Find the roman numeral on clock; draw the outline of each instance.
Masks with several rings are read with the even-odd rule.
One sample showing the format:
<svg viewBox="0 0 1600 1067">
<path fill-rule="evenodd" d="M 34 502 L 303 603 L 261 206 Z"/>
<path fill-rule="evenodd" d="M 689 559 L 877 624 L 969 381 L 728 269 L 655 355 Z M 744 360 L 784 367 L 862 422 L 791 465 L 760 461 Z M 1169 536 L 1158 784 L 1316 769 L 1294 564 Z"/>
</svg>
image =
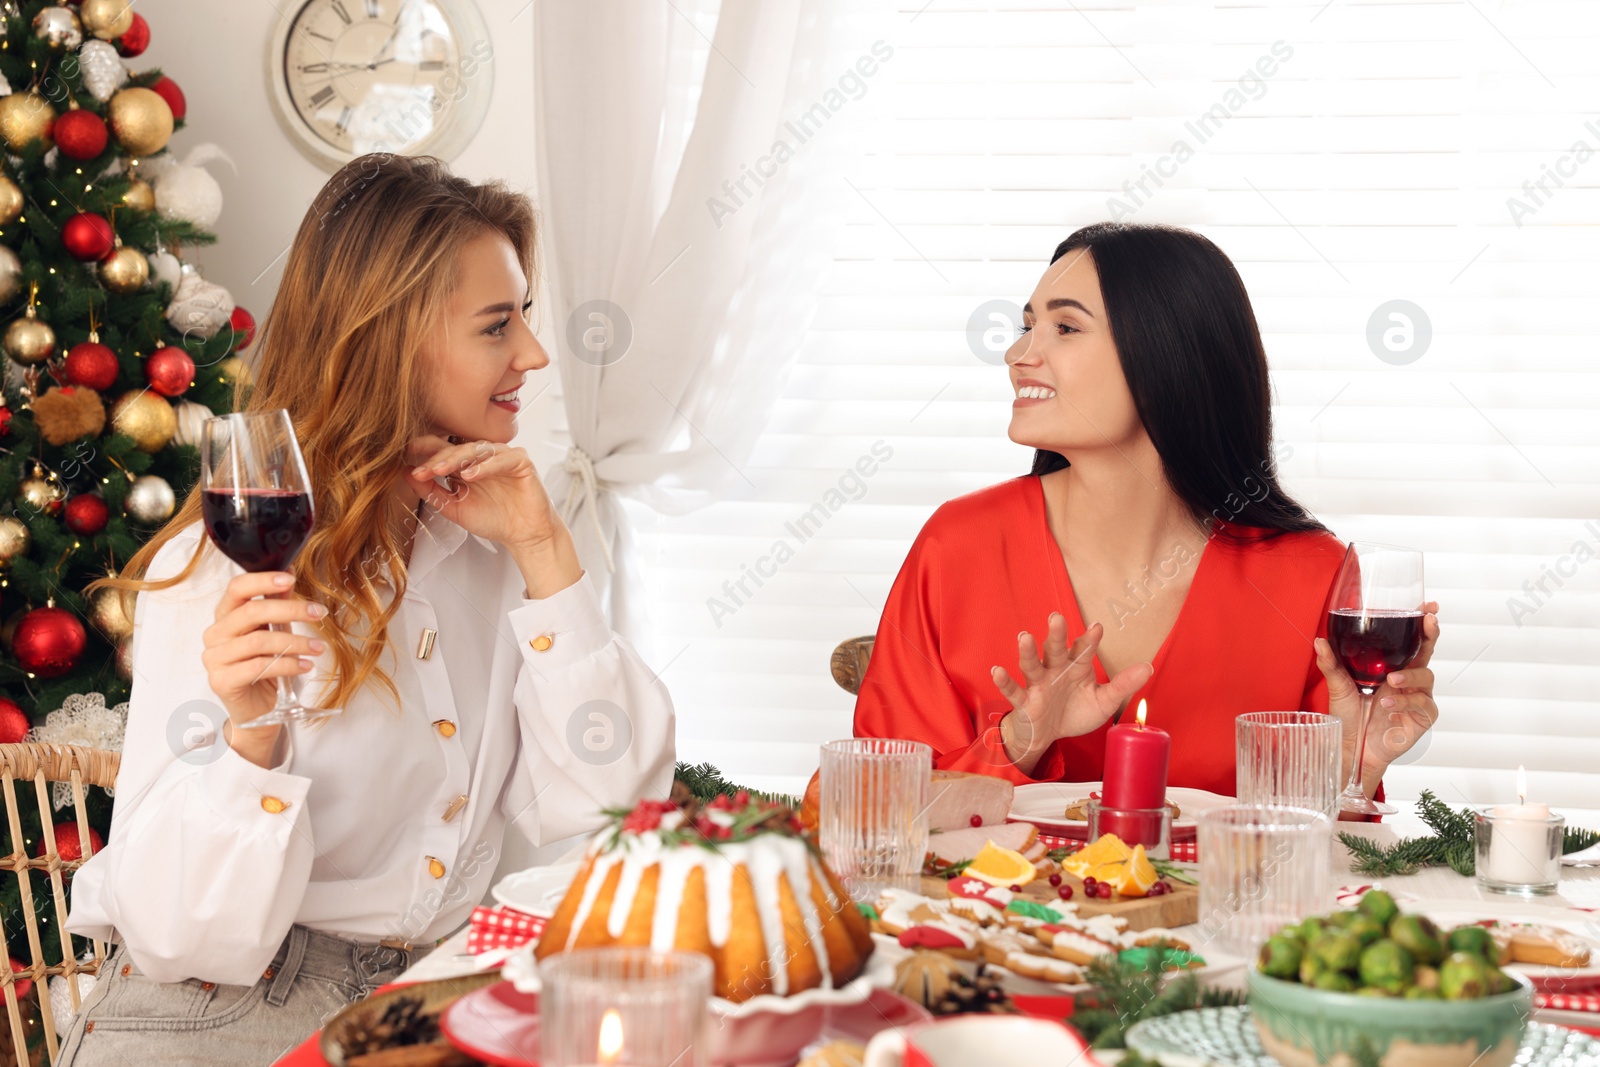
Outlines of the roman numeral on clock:
<svg viewBox="0 0 1600 1067">
<path fill-rule="evenodd" d="M 348 11 L 341 0 L 330 0 L 329 6 L 340 19 L 347 25 L 351 24 L 352 18 Z"/>
<path fill-rule="evenodd" d="M 321 107 L 325 105 L 334 98 L 335 92 L 331 86 L 325 86 L 310 97 L 310 102 L 317 107 Z"/>
</svg>

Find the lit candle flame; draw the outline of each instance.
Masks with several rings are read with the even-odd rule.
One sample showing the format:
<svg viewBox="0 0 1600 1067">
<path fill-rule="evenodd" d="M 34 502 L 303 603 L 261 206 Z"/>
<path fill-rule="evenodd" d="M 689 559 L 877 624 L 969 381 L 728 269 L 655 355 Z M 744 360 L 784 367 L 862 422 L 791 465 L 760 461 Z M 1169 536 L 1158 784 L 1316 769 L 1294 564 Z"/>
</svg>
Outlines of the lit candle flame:
<svg viewBox="0 0 1600 1067">
<path fill-rule="evenodd" d="M 1527 777 L 1524 765 L 1519 765 L 1517 771 L 1516 787 L 1519 800 L 1519 804 L 1524 803 L 1527 792 Z"/>
<path fill-rule="evenodd" d="M 601 1021 L 599 1034 L 598 1057 L 600 1065 L 612 1065 L 618 1062 L 623 1046 L 623 1034 L 620 1014 L 614 1009 L 610 1009 L 604 1015 Z"/>
<path fill-rule="evenodd" d="M 1141 728 L 1145 726 L 1146 722 L 1147 709 L 1145 700 L 1142 698 L 1136 712 L 1136 717 L 1137 725 Z"/>
</svg>

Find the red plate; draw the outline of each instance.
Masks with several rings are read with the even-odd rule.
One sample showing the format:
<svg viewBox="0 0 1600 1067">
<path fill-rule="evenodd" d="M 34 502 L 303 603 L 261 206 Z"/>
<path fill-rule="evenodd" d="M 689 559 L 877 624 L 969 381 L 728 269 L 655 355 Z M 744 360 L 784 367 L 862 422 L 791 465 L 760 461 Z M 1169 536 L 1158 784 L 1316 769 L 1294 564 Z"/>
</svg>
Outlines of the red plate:
<svg viewBox="0 0 1600 1067">
<path fill-rule="evenodd" d="M 537 993 L 519 993 L 511 982 L 503 981 L 464 995 L 447 1008 L 440 1019 L 441 1030 L 450 1042 L 464 1052 L 496 1067 L 538 1067 L 539 1037 L 538 997 Z"/>
<path fill-rule="evenodd" d="M 441 1029 L 450 1042 L 464 1052 L 497 1067 L 539 1067 L 538 994 L 517 992 L 509 980 L 469 993 L 450 1006 L 440 1018 Z M 874 989 L 868 999 L 858 1004 L 830 1006 L 820 1040 L 851 1040 L 864 1044 L 877 1033 L 890 1028 L 903 1027 L 930 1020 L 933 1016 L 922 1006 L 889 990 Z"/>
</svg>

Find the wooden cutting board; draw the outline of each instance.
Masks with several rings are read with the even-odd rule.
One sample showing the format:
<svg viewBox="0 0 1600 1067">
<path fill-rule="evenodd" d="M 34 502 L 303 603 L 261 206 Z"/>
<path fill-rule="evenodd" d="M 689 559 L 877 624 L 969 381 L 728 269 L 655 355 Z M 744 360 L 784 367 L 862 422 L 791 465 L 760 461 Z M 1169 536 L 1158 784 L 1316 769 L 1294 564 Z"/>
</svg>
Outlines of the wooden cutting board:
<svg viewBox="0 0 1600 1067">
<path fill-rule="evenodd" d="M 1139 898 L 1115 895 L 1108 899 L 1086 898 L 1080 878 L 1062 871 L 1063 884 L 1072 886 L 1074 893 L 1071 902 L 1076 905 L 1079 914 L 1085 916 L 1108 914 L 1122 918 L 1130 931 L 1158 928 L 1174 929 L 1199 922 L 1198 887 L 1172 881 L 1173 891 L 1159 896 Z M 1051 886 L 1047 879 L 1040 878 L 1025 886 L 1021 894 L 1024 898 L 1043 902 L 1059 900 L 1057 887 Z M 923 876 L 921 894 L 937 899 L 949 897 L 947 880 L 939 877 Z"/>
</svg>

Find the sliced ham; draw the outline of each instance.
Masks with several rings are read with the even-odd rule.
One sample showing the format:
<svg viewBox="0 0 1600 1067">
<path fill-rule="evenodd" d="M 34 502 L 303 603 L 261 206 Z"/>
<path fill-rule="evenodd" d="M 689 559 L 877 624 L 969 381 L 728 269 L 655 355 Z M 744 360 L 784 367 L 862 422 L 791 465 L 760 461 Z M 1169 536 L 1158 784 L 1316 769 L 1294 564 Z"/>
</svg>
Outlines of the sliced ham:
<svg viewBox="0 0 1600 1067">
<path fill-rule="evenodd" d="M 928 849 L 938 862 L 947 864 L 974 859 L 986 843 L 992 841 L 998 846 L 1025 854 L 1037 841 L 1037 828 L 1030 823 L 1011 823 L 975 828 L 969 828 L 930 833 Z"/>
<path fill-rule="evenodd" d="M 983 828 L 1005 824 L 1013 803 L 1014 785 L 1005 779 L 959 771 L 933 770 L 928 811 L 928 826 L 930 831 L 948 831 L 972 828 L 972 818 L 977 815 Z"/>
</svg>

